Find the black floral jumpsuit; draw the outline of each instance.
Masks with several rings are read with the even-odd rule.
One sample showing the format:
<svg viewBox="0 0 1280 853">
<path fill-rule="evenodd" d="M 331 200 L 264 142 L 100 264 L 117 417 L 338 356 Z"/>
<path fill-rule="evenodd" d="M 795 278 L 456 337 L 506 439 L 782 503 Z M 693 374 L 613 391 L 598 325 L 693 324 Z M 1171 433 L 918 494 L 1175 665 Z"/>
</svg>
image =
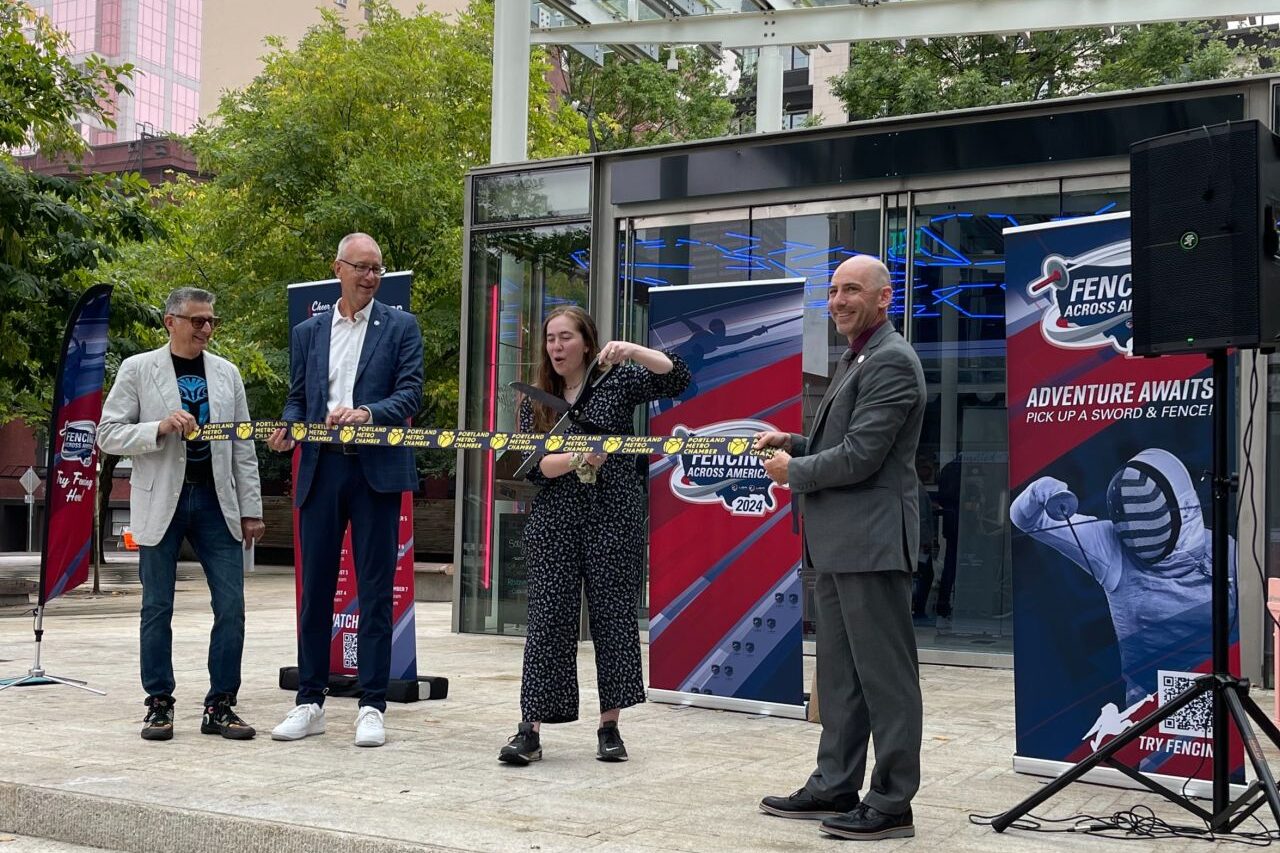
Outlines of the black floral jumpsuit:
<svg viewBox="0 0 1280 853">
<path fill-rule="evenodd" d="M 600 707 L 602 711 L 632 706 L 645 700 L 636 610 L 641 587 L 647 511 L 643 481 L 634 455 L 610 455 L 598 470 L 596 483 L 582 483 L 574 472 L 548 479 L 536 465 L 528 478 L 542 488 L 534 500 L 524 533 L 528 586 L 528 623 L 521 687 L 521 719 L 549 723 L 571 722 L 579 718 L 579 695 L 576 660 L 580 623 L 581 588 L 585 584 L 590 629 L 595 648 Z M 633 362 L 616 366 L 587 399 L 580 417 L 609 435 L 632 435 L 635 406 L 680 394 L 690 382 L 690 371 L 682 360 L 668 352 L 674 366 L 667 374 L 656 374 Z M 526 398 L 519 412 L 521 432 L 532 432 L 533 406 Z M 589 430 L 572 423 L 567 434 L 584 434 Z"/>
</svg>

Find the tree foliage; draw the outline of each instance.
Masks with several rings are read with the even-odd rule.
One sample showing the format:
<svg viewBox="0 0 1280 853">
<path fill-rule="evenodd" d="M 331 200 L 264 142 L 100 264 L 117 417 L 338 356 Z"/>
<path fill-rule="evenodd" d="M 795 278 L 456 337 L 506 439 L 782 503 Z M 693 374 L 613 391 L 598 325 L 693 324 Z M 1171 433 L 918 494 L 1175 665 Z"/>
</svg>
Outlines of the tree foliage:
<svg viewBox="0 0 1280 853">
<path fill-rule="evenodd" d="M 586 117 L 590 150 L 602 151 L 709 138 L 729 134 L 735 107 L 728 99 L 728 82 L 714 56 L 700 48 L 663 48 L 657 62 L 628 62 L 611 53 L 601 67 L 575 51 L 567 50 L 560 54 L 567 87 L 565 99 Z M 674 56 L 676 68 L 667 67 Z"/>
<path fill-rule="evenodd" d="M 126 244 L 157 235 L 146 183 L 136 174 L 116 176 L 89 175 L 66 179 L 26 172 L 16 161 L 10 150 L 28 145 L 46 155 L 76 158 L 86 148 L 76 126 L 83 116 L 110 126 L 112 117 L 103 106 L 113 93 L 126 92 L 130 66 L 112 67 L 95 56 L 73 63 L 68 40 L 23 3 L 0 3 L 0 366 L 0 424 L 20 417 L 37 426 L 46 423 L 64 324 L 82 291 L 101 278 L 100 265 L 114 259 Z M 128 331 L 149 313 L 146 302 L 127 289 L 113 297 L 112 344 L 128 343 Z"/>
<path fill-rule="evenodd" d="M 263 70 L 246 89 L 225 94 L 211 122 L 201 126 L 189 141 L 203 170 L 214 176 L 208 184 L 182 181 L 162 191 L 170 202 L 162 216 L 168 236 L 131 254 L 114 272 L 124 281 L 164 280 L 169 286 L 192 285 L 214 290 L 228 328 L 257 343 L 260 380 L 250 393 L 255 415 L 269 416 L 282 407 L 288 352 L 286 284 L 329 277 L 336 244 L 345 233 L 364 230 L 380 242 L 388 268 L 414 271 L 412 307 L 423 329 L 426 354 L 425 423 L 452 424 L 456 421 L 464 180 L 466 170 L 488 162 L 493 13 L 491 2 L 477 2 L 453 19 L 429 13 L 405 17 L 383 2 L 366 3 L 370 19 L 359 32 L 348 33 L 339 17 L 329 13 L 292 48 L 270 39 Z M 535 158 L 580 152 L 584 145 L 581 116 L 549 104 L 544 65 L 534 63 L 530 73 L 530 151 Z"/>
<path fill-rule="evenodd" d="M 991 35 L 899 42 L 865 42 L 851 45 L 849 70 L 830 80 L 852 120 L 922 113 L 1129 89 L 1255 73 L 1273 57 L 1251 30 L 1226 30 L 1221 23 L 1191 22 L 1105 29 L 1066 30 L 1005 37 Z"/>
</svg>

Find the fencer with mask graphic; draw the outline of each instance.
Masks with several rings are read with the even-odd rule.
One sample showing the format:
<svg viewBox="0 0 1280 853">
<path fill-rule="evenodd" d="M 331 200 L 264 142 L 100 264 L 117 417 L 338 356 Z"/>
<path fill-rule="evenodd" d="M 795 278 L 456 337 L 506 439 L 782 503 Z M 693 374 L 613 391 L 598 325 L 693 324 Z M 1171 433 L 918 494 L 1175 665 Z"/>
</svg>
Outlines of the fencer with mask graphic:
<svg viewBox="0 0 1280 853">
<path fill-rule="evenodd" d="M 1079 513 L 1079 500 L 1066 482 L 1046 476 L 1032 482 L 1012 503 L 1009 516 L 1016 528 L 1059 551 L 1095 579 L 1106 595 L 1119 648 L 1127 701 L 1136 701 L 1154 690 L 1157 670 L 1194 670 L 1209 654 L 1211 618 L 1212 534 L 1206 529 L 1199 497 L 1187 468 L 1174 454 L 1159 448 L 1147 448 L 1129 459 L 1112 476 L 1105 497 L 1106 519 Z M 1235 584 L 1235 540 L 1230 537 L 1228 561 L 1232 591 Z M 1233 623 L 1235 604 L 1231 595 Z"/>
</svg>

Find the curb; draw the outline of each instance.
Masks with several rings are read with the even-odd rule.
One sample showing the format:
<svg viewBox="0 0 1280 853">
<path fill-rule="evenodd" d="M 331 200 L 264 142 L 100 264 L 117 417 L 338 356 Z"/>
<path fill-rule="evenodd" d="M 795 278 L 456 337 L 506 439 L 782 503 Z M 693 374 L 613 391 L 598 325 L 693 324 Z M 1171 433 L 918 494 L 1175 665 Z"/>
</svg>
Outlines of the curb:
<svg viewBox="0 0 1280 853">
<path fill-rule="evenodd" d="M 455 853 L 459 849 L 298 825 L 65 791 L 60 789 L 0 781 L 0 831 L 131 853 L 185 853 L 192 850 L 233 850 L 239 853 L 319 853 L 326 850 L 347 853 Z"/>
</svg>

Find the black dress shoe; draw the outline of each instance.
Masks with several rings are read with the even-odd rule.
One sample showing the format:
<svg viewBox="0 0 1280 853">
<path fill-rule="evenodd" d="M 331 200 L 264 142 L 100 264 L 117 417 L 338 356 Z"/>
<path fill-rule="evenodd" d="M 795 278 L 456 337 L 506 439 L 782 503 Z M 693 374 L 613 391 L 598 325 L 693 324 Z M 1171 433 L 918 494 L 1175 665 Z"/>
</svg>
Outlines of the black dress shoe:
<svg viewBox="0 0 1280 853">
<path fill-rule="evenodd" d="M 822 822 L 821 829 L 824 833 L 846 839 L 861 840 L 873 840 L 915 837 L 911 808 L 896 816 L 881 812 L 866 804 L 861 804 L 847 814 L 827 819 Z"/>
<path fill-rule="evenodd" d="M 764 797 L 760 803 L 760 809 L 769 814 L 785 818 L 804 819 L 821 819 L 841 816 L 858 805 L 859 799 L 857 793 L 840 797 L 833 801 L 818 799 L 808 792 L 806 788 L 802 788 L 785 797 L 771 796 Z"/>
</svg>

